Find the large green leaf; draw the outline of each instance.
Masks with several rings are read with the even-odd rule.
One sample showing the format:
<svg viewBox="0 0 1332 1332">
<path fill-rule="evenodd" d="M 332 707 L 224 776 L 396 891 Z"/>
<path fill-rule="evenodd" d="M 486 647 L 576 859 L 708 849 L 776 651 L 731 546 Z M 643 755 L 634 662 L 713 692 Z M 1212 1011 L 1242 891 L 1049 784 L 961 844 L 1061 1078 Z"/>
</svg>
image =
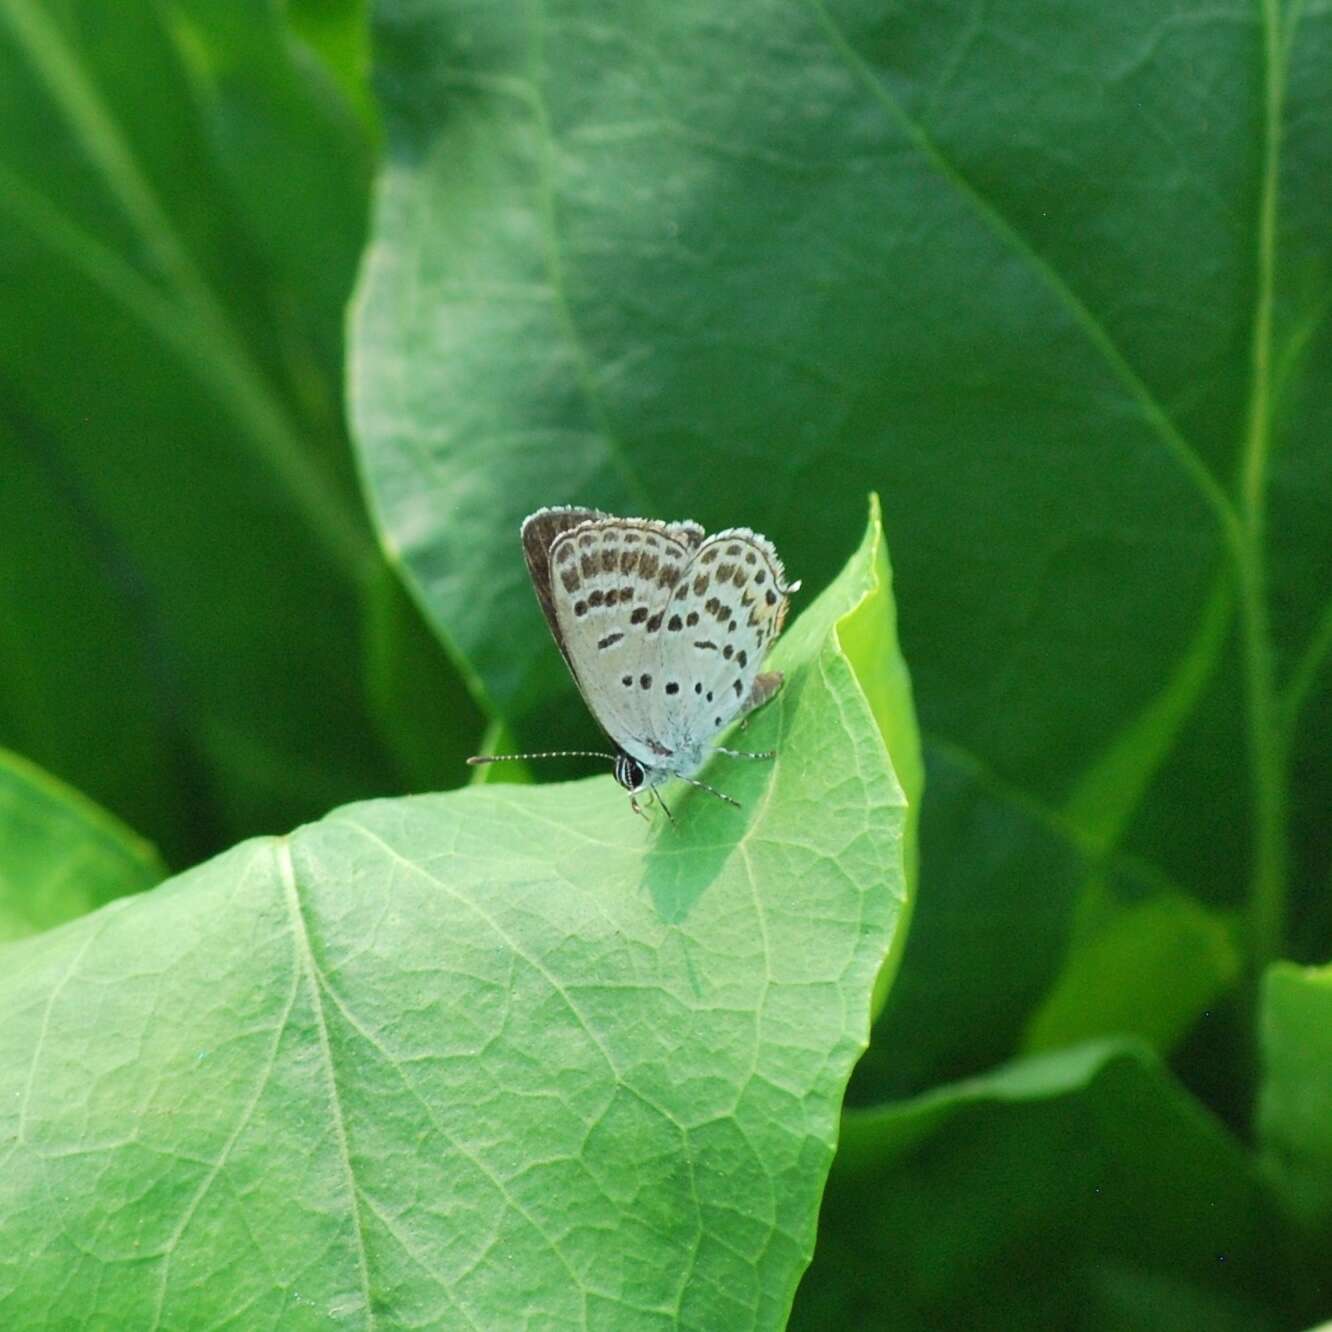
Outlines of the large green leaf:
<svg viewBox="0 0 1332 1332">
<path fill-rule="evenodd" d="M 374 123 L 376 116 L 369 89 L 368 0 L 287 0 L 286 17 L 291 26 L 323 59 L 344 93 L 370 124 Z"/>
<path fill-rule="evenodd" d="M 650 5 L 381 0 L 376 58 L 388 141 L 353 339 L 354 423 L 380 525 L 422 602 L 494 708 L 524 743 L 552 738 L 551 693 L 569 688 L 511 550 L 515 524 L 536 505 L 563 501 L 762 528 L 813 587 L 841 561 L 839 516 L 866 487 L 881 491 L 934 792 L 924 809 L 921 940 L 936 902 L 1003 904 L 1005 957 L 997 968 L 956 968 L 957 1011 L 1000 1013 L 1006 1034 L 981 1032 L 980 1049 L 920 1061 L 925 1078 L 1011 1050 L 1060 962 L 1083 889 L 1128 874 L 1246 910 L 1255 965 L 1292 938 L 1327 937 L 1325 792 L 1332 783 L 1332 542 L 1330 257 L 1332 15 L 1319 6 L 1245 0 L 975 6 L 824 0 Z M 942 988 L 937 958 L 921 958 L 923 985 Z"/>
<path fill-rule="evenodd" d="M 165 876 L 154 850 L 86 799 L 17 756 L 0 749 L 0 942 L 6 942 L 72 919 L 121 896 L 151 887 Z"/>
<path fill-rule="evenodd" d="M 838 580 L 799 619 L 789 632 L 783 652 L 811 651 L 822 637 L 832 634 L 849 661 L 883 739 L 906 802 L 902 852 L 906 886 L 903 921 L 894 936 L 894 949 L 880 974 L 873 1007 L 877 1015 L 894 980 L 910 933 L 907 927 L 916 898 L 919 858 L 919 826 L 925 775 L 910 675 L 899 645 L 890 558 L 882 529 L 879 498 L 872 494 L 868 524 L 862 544 Z"/>
<path fill-rule="evenodd" d="M 900 969 L 875 1032 L 874 1044 L 858 1068 L 852 1097 L 862 1105 L 901 1095 L 989 1067 L 1019 1045 L 1031 1011 L 1055 982 L 1074 927 L 1078 888 L 1089 873 L 1089 862 L 1076 842 L 983 772 L 968 757 L 934 744 L 926 747 L 929 783 L 921 836 L 922 883 Z"/>
<path fill-rule="evenodd" d="M 892 663 L 863 657 L 854 667 L 839 645 L 841 627 L 889 610 L 874 530 L 858 558 L 776 648 L 786 688 L 749 726 L 753 745 L 777 745 L 775 763 L 718 765 L 714 776 L 744 802 L 739 812 L 696 791 L 671 799 L 678 825 L 637 820 L 610 777 L 549 787 L 477 786 L 454 794 L 351 805 L 283 839 L 249 842 L 168 884 L 0 953 L 0 1324 L 83 1323 L 111 1326 L 448 1326 L 781 1327 L 809 1253 L 847 1076 L 868 1035 L 870 999 L 904 900 L 904 801 L 859 676 L 876 677 Z"/>
<path fill-rule="evenodd" d="M 457 734 L 439 733 L 427 768 L 382 728 L 409 698 L 383 644 L 422 635 L 363 518 L 342 424 L 341 318 L 362 236 L 368 162 L 366 136 L 316 61 L 293 41 L 273 0 L 87 3 L 82 0 L 15 0 L 0 7 L 0 323 L 9 331 L 0 360 L 0 738 L 120 814 L 179 862 L 254 831 L 280 829 L 355 796 L 387 792 L 442 774 L 476 724 L 438 655 L 419 652 L 413 694 L 453 694 Z"/>
<path fill-rule="evenodd" d="M 1332 967 L 1303 968 L 1282 962 L 1269 970 L 1264 983 L 1262 1032 L 1265 1067 L 1259 1121 L 1263 1144 L 1274 1170 L 1295 1209 L 1323 1232 L 1322 1269 L 1332 1272 Z"/>
<path fill-rule="evenodd" d="M 1172 1050 L 1197 1019 L 1237 981 L 1242 964 L 1233 926 L 1180 893 L 1159 893 L 1135 902 L 1121 903 L 1105 891 L 1085 897 L 1065 970 L 1027 1026 L 1024 1044 L 1028 1050 L 1044 1050 L 1116 1033 L 1133 1033 L 1164 1054 Z"/>
<path fill-rule="evenodd" d="M 848 1113 L 821 1220 L 819 1252 L 798 1294 L 794 1328 L 1048 1328 L 1223 1329 L 1245 1332 L 1292 1327 L 1300 1293 L 1290 1267 L 1290 1229 L 1253 1164 L 1241 1148 L 1176 1085 L 1142 1046 L 1103 1041 L 1035 1057 L 883 1109 Z"/>
</svg>

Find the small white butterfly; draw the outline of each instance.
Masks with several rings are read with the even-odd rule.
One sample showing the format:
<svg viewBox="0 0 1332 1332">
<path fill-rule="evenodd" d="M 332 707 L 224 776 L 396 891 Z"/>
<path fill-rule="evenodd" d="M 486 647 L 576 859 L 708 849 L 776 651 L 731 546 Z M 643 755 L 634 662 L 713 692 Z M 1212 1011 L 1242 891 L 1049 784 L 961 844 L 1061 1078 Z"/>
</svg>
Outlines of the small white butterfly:
<svg viewBox="0 0 1332 1332">
<path fill-rule="evenodd" d="M 739 803 L 695 778 L 714 748 L 733 757 L 772 758 L 773 754 L 729 750 L 712 743 L 731 722 L 769 700 L 782 685 L 781 673 L 761 671 L 764 652 L 780 632 L 796 582 L 788 586 L 780 559 L 767 539 L 745 528 L 727 529 L 708 538 L 697 523 L 614 517 L 589 508 L 555 507 L 538 510 L 521 524 L 523 551 L 536 595 L 556 642 L 591 713 L 612 742 L 615 752 L 561 751 L 555 753 L 473 757 L 469 763 L 574 755 L 610 758 L 617 781 L 631 793 L 631 807 L 640 814 L 639 793 L 661 800 L 658 787 L 674 777 L 706 790 L 735 806 Z"/>
</svg>

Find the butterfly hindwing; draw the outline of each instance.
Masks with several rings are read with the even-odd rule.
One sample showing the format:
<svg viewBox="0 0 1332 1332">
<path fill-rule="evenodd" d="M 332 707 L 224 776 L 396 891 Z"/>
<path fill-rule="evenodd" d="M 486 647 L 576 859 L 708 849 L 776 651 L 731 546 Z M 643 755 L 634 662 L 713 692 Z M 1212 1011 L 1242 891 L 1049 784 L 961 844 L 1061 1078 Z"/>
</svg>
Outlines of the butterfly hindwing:
<svg viewBox="0 0 1332 1332">
<path fill-rule="evenodd" d="M 769 672 L 759 688 L 763 656 L 780 629 L 788 604 L 782 565 L 770 543 L 747 529 L 728 529 L 704 540 L 692 557 L 682 586 L 678 588 L 665 621 L 669 674 L 679 681 L 681 693 L 659 698 L 651 717 L 654 733 L 668 745 L 683 752 L 714 742 L 733 719 L 769 698 L 780 683 L 780 676 Z"/>
</svg>

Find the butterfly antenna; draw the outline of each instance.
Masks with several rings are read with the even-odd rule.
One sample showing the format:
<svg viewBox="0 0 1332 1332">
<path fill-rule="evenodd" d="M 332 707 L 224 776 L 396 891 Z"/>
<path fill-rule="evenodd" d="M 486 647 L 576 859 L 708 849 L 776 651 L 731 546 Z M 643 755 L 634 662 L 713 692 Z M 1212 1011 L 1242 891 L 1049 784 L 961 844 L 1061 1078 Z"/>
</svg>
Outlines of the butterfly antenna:
<svg viewBox="0 0 1332 1332">
<path fill-rule="evenodd" d="M 682 777 L 681 779 L 690 785 L 706 791 L 716 797 L 738 809 L 742 807 L 738 801 L 707 784 L 690 777 Z"/>
<path fill-rule="evenodd" d="M 714 751 L 735 758 L 768 760 L 776 758 L 776 751 L 772 750 L 755 752 L 734 750 L 720 746 L 714 746 Z"/>
<path fill-rule="evenodd" d="M 472 766 L 498 762 L 567 757 L 596 757 L 614 761 L 617 756 L 597 751 L 548 751 L 542 752 L 468 757 L 466 762 Z"/>
</svg>

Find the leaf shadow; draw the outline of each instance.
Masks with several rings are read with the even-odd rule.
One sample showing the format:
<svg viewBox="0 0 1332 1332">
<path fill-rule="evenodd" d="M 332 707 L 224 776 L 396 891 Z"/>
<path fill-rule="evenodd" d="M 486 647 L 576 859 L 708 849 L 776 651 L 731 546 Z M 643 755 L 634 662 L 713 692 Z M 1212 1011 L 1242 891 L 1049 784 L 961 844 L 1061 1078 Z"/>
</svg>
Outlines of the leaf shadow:
<svg viewBox="0 0 1332 1332">
<path fill-rule="evenodd" d="M 726 746 L 741 749 L 779 751 L 772 761 L 737 759 L 717 753 L 703 770 L 701 778 L 741 803 L 739 810 L 704 791 L 677 782 L 668 796 L 675 824 L 661 818 L 654 830 L 653 841 L 646 854 L 644 878 L 660 920 L 674 925 L 682 922 L 765 815 L 771 789 L 777 778 L 783 737 L 789 735 L 788 711 L 803 686 L 804 671 L 788 681 L 772 704 L 753 716 L 747 730 L 732 730 Z"/>
</svg>

